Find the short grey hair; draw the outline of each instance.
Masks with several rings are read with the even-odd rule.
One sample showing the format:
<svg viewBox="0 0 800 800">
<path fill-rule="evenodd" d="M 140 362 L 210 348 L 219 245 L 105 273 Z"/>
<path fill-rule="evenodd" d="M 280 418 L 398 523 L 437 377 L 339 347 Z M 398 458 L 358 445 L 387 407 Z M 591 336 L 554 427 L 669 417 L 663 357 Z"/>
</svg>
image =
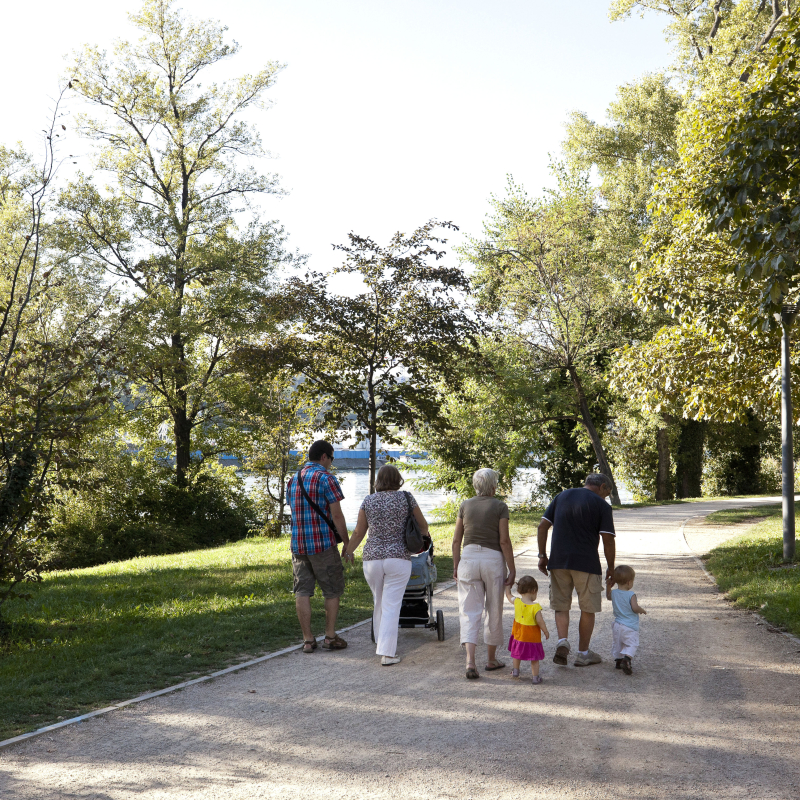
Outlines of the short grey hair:
<svg viewBox="0 0 800 800">
<path fill-rule="evenodd" d="M 473 485 L 477 495 L 482 496 L 490 496 L 497 488 L 500 476 L 498 472 L 489 468 L 482 468 L 474 473 L 473 478 Z"/>
<path fill-rule="evenodd" d="M 611 479 L 607 475 L 600 473 L 591 473 L 585 478 L 585 486 L 595 486 L 599 487 L 604 485 L 611 489 L 612 487 Z"/>
</svg>

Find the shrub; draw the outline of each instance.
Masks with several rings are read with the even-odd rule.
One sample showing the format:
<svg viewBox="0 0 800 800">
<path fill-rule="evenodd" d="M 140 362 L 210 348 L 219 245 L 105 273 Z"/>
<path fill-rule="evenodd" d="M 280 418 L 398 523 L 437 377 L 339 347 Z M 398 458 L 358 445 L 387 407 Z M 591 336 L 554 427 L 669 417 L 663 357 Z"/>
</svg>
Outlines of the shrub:
<svg viewBox="0 0 800 800">
<path fill-rule="evenodd" d="M 125 450 L 124 444 L 112 444 L 105 454 L 99 454 L 93 465 L 74 480 L 72 488 L 55 490 L 47 510 L 37 521 L 40 555 L 45 569 L 66 569 L 96 565 L 143 555 L 158 555 L 213 546 L 244 538 L 257 523 L 253 504 L 245 492 L 244 483 L 233 468 L 205 462 L 194 467 L 185 488 L 175 486 L 173 469 L 167 465 Z"/>
</svg>

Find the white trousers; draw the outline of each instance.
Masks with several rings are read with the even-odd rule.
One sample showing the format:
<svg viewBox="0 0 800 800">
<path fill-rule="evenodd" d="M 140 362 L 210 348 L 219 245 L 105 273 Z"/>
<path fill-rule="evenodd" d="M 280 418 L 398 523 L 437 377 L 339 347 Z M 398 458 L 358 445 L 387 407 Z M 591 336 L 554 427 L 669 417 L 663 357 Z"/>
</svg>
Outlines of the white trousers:
<svg viewBox="0 0 800 800">
<path fill-rule="evenodd" d="M 639 645 L 639 632 L 626 626 L 619 622 L 615 621 L 612 628 L 612 658 L 617 659 L 627 656 L 633 657 L 636 653 Z"/>
<path fill-rule="evenodd" d="M 374 597 L 373 627 L 376 643 L 376 654 L 383 656 L 396 657 L 399 619 L 403 595 L 411 573 L 411 560 L 391 558 L 388 559 L 363 561 L 363 572 Z"/>
<path fill-rule="evenodd" d="M 477 644 L 481 621 L 485 611 L 484 631 L 483 638 L 486 645 L 499 646 L 503 644 L 503 608 L 506 572 L 505 560 L 501 552 L 478 545 L 468 545 L 463 548 L 462 556 L 457 568 L 460 629 L 461 643 Z"/>
</svg>

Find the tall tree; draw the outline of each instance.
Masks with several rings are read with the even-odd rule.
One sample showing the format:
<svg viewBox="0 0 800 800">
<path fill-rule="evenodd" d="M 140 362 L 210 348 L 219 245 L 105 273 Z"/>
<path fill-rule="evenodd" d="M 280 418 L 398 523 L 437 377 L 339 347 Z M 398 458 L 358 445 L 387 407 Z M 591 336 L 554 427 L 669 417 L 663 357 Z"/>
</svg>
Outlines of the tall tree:
<svg viewBox="0 0 800 800">
<path fill-rule="evenodd" d="M 187 19 L 174 9 L 172 0 L 147 0 L 130 21 L 144 34 L 137 43 L 117 42 L 112 57 L 91 46 L 78 55 L 70 70 L 71 85 L 100 114 L 80 118 L 83 133 L 98 144 L 96 168 L 109 174 L 109 184 L 99 189 L 84 175 L 64 193 L 61 203 L 70 223 L 68 247 L 124 281 L 141 311 L 130 319 L 128 371 L 154 424 L 169 420 L 174 446 L 177 485 L 185 485 L 193 451 L 214 452 L 214 429 L 225 410 L 225 385 L 229 357 L 238 339 L 261 332 L 272 273 L 285 258 L 280 229 L 254 221 L 241 231 L 236 216 L 249 197 L 277 192 L 276 178 L 261 175 L 242 160 L 263 156 L 259 136 L 241 117 L 261 104 L 261 97 L 273 83 L 281 65 L 272 62 L 256 74 L 221 84 L 208 81 L 207 74 L 214 66 L 236 54 L 239 45 L 224 43 L 224 26 Z"/>
<path fill-rule="evenodd" d="M 559 189 L 542 200 L 531 200 L 522 189 L 512 183 L 506 198 L 493 200 L 494 213 L 486 224 L 483 237 L 472 241 L 464 252 L 476 267 L 475 281 L 482 307 L 495 315 L 504 335 L 527 348 L 538 372 L 560 371 L 568 380 L 572 395 L 565 399 L 565 407 L 578 416 L 593 447 L 600 471 L 614 480 L 593 409 L 594 397 L 604 391 L 604 361 L 617 343 L 631 306 L 623 294 L 617 293 L 619 284 L 614 279 L 617 265 L 597 242 L 598 207 L 585 177 L 562 174 Z M 611 501 L 619 505 L 619 495 L 614 484 Z"/>
<path fill-rule="evenodd" d="M 796 64 L 800 41 L 795 20 L 766 48 L 771 60 L 757 69 L 746 88 L 724 97 L 704 96 L 691 108 L 681 141 L 679 162 L 661 176 L 652 207 L 655 220 L 637 264 L 637 294 L 643 303 L 670 311 L 678 324 L 623 355 L 619 365 L 620 387 L 653 407 L 665 402 L 679 402 L 686 417 L 724 421 L 746 421 L 751 411 L 766 421 L 777 412 L 779 333 L 776 317 L 783 303 L 800 296 L 797 229 L 800 212 L 794 199 L 800 182 L 797 166 L 797 125 L 793 100 L 800 86 Z"/>
<path fill-rule="evenodd" d="M 602 210 L 599 216 L 598 229 L 605 248 L 620 264 L 616 279 L 632 288 L 633 276 L 624 266 L 632 261 L 651 223 L 648 207 L 659 171 L 674 164 L 678 156 L 677 136 L 680 114 L 686 104 L 682 95 L 672 87 L 666 74 L 647 74 L 635 82 L 618 87 L 616 99 L 608 106 L 606 122 L 596 122 L 579 112 L 573 113 L 568 123 L 564 151 L 570 163 L 583 170 L 596 169 L 600 180 L 598 191 Z M 614 412 L 616 428 L 620 435 L 615 438 L 615 456 L 628 484 L 639 497 L 672 498 L 671 473 L 671 442 L 680 423 L 673 411 L 654 414 L 632 406 L 626 398 Z M 640 314 L 636 330 L 631 332 L 631 341 L 648 341 L 660 327 L 669 323 L 669 316 L 662 311 L 649 308 L 646 314 Z"/>
<path fill-rule="evenodd" d="M 699 212 L 710 215 L 712 230 L 728 235 L 740 258 L 734 272 L 743 288 L 756 288 L 759 301 L 759 314 L 753 315 L 752 324 L 764 328 L 778 326 L 783 303 L 800 299 L 800 123 L 796 112 L 800 92 L 800 23 L 794 17 L 769 50 L 771 60 L 756 72 L 747 88 L 736 97 L 733 115 L 722 114 L 720 109 L 699 108 L 696 118 L 697 134 L 708 154 L 704 161 L 710 167 L 696 200 Z"/>
<path fill-rule="evenodd" d="M 32 513 L 42 505 L 48 487 L 59 478 L 59 471 L 75 462 L 78 444 L 109 402 L 114 361 L 111 344 L 117 315 L 110 289 L 102 285 L 101 275 L 84 264 L 69 261 L 58 251 L 52 214 L 57 158 L 54 143 L 64 130 L 57 106 L 45 140 L 44 156 L 38 165 L 25 152 L 0 147 L 0 606 L 14 594 L 19 583 L 38 580 L 40 566 L 29 525 Z"/>
<path fill-rule="evenodd" d="M 718 90 L 723 86 L 735 81 L 746 83 L 754 67 L 763 61 L 765 47 L 792 15 L 791 0 L 613 0 L 609 11 L 612 20 L 626 17 L 637 11 L 642 14 L 649 10 L 667 16 L 667 35 L 677 46 L 677 67 L 691 82 L 698 81 L 708 89 L 713 87 Z"/>
<path fill-rule="evenodd" d="M 374 491 L 378 436 L 387 444 L 403 444 L 403 430 L 412 429 L 420 421 L 434 419 L 439 413 L 437 386 L 451 381 L 477 359 L 476 336 L 481 327 L 464 308 L 470 282 L 459 267 L 441 265 L 447 240 L 436 234 L 438 227 L 455 229 L 453 225 L 432 220 L 410 234 L 396 233 L 387 246 L 351 233 L 347 245 L 337 246 L 346 259 L 333 273 L 358 277 L 365 290 L 351 297 L 329 293 L 324 275 L 310 273 L 289 281 L 289 294 L 295 299 L 285 310 L 302 318 L 302 325 L 279 346 L 252 349 L 248 361 L 256 372 L 286 365 L 300 373 L 304 380 L 299 390 L 327 398 L 323 417 L 353 431 L 357 439 L 369 441 L 370 491 Z"/>
</svg>

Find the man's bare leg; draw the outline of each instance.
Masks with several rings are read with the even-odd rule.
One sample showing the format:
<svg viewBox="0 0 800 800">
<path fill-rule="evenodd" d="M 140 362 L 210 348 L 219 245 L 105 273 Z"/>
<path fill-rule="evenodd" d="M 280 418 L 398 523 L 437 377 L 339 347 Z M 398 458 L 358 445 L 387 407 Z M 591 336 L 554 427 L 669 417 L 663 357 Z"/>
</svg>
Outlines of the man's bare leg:
<svg viewBox="0 0 800 800">
<path fill-rule="evenodd" d="M 311 627 L 311 608 L 310 597 L 300 595 L 296 595 L 296 609 L 298 618 L 303 636 L 304 641 L 311 641 L 314 639 Z"/>
<path fill-rule="evenodd" d="M 569 611 L 556 611 L 555 616 L 556 626 L 558 634 L 559 640 L 564 639 L 568 639 L 569 623 Z"/>
<path fill-rule="evenodd" d="M 339 597 L 325 599 L 325 606 L 326 620 L 325 635 L 327 639 L 333 639 L 336 635 L 336 624 L 340 603 Z"/>
<path fill-rule="evenodd" d="M 586 652 L 589 648 L 591 638 L 595 622 L 595 614 L 583 611 L 582 610 L 579 622 L 579 652 Z"/>
</svg>

